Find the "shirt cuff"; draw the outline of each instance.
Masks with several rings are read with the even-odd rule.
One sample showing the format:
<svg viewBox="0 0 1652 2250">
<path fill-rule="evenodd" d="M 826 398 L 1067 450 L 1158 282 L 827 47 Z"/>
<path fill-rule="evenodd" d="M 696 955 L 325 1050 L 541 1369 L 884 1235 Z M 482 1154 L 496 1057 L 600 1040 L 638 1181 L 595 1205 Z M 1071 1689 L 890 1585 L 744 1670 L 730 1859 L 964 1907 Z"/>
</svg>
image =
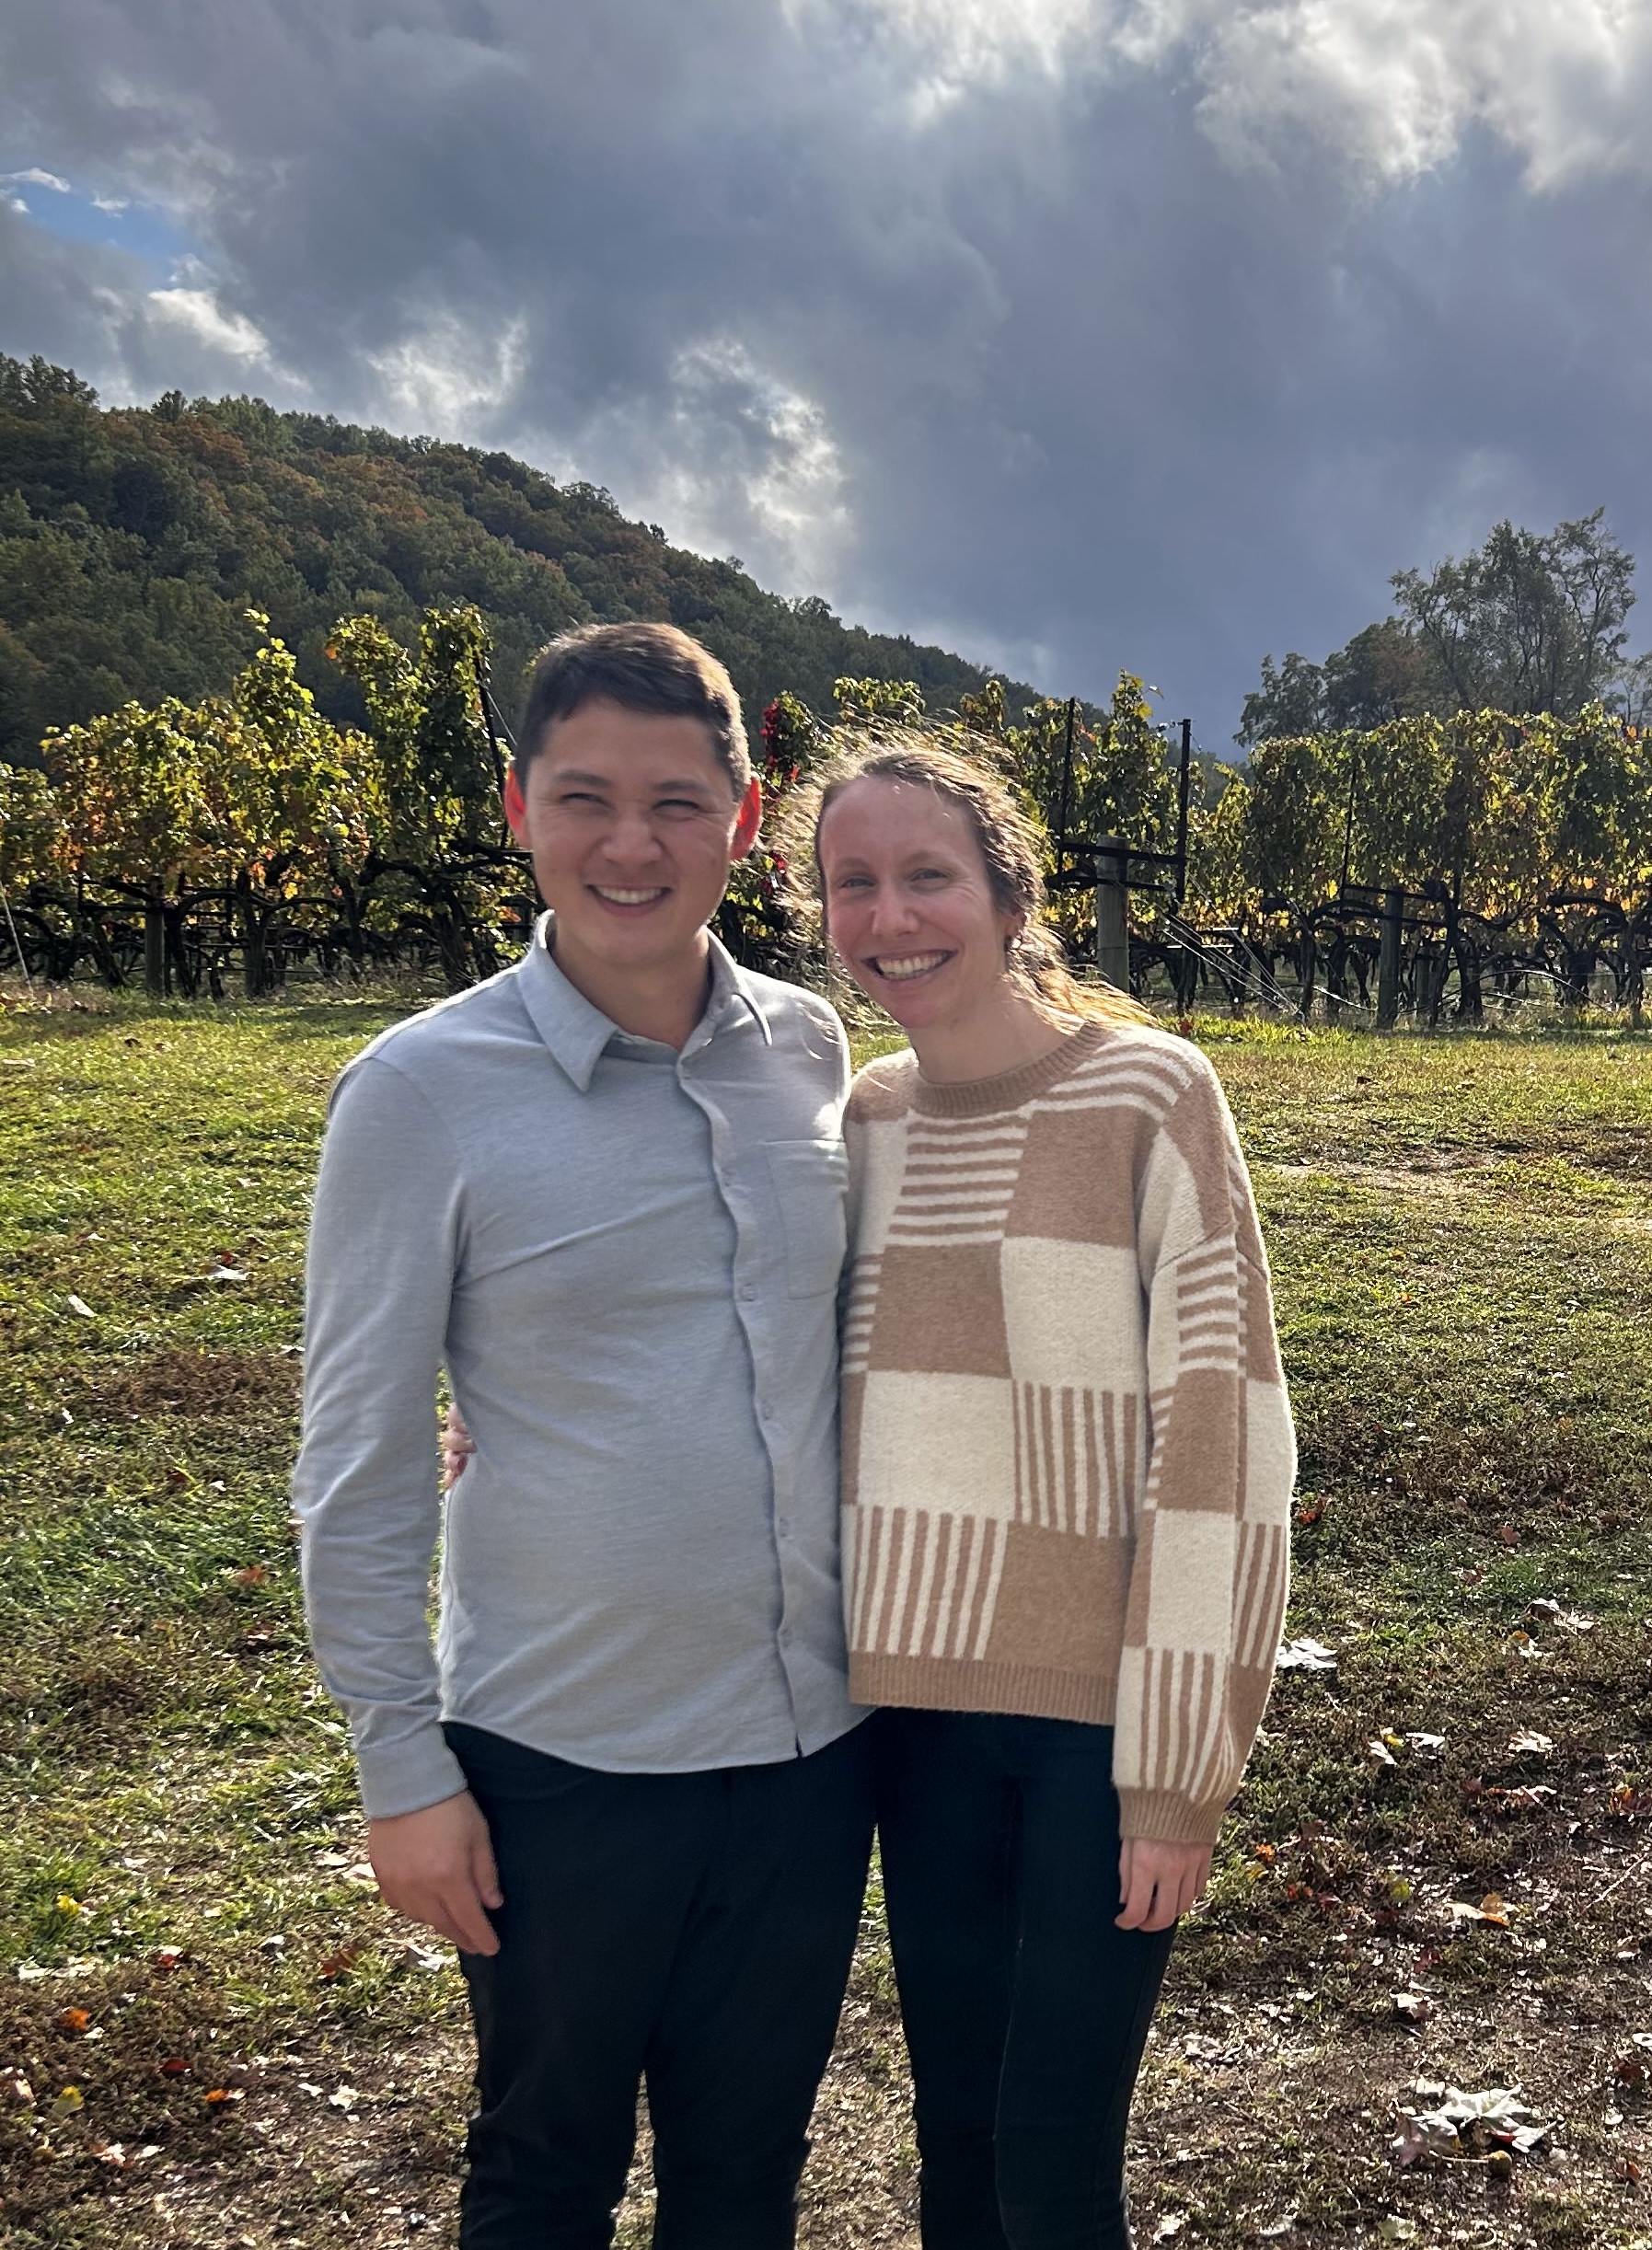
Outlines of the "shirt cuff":
<svg viewBox="0 0 1652 2250">
<path fill-rule="evenodd" d="M 439 1725 L 434 1723 L 389 1745 L 356 1746 L 364 1806 L 369 1819 L 391 1817 L 425 1808 L 466 1791 L 468 1785 L 461 1765 L 447 1746 Z"/>
</svg>

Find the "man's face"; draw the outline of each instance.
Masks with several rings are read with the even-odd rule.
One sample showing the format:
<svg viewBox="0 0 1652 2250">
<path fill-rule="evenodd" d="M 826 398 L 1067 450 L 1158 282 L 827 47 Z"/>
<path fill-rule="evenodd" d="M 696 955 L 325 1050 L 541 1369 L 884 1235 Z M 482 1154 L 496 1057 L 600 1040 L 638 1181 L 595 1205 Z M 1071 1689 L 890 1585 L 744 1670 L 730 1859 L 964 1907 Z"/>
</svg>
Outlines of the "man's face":
<svg viewBox="0 0 1652 2250">
<path fill-rule="evenodd" d="M 514 769 L 506 787 L 506 812 L 517 842 L 530 853 L 539 890 L 555 915 L 558 961 L 576 986 L 590 978 L 602 989 L 631 975 L 650 982 L 706 955 L 705 926 L 721 900 L 733 861 L 748 854 L 757 839 L 761 804 L 757 782 L 737 801 L 707 725 L 696 718 L 637 713 L 603 698 L 551 724 L 522 785 Z"/>
</svg>

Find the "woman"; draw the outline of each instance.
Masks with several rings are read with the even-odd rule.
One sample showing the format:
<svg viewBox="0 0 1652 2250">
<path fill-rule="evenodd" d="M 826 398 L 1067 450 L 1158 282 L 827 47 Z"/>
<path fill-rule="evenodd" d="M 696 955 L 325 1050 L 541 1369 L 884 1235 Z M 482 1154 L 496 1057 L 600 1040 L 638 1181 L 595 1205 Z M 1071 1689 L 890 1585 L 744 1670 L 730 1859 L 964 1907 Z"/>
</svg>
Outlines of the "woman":
<svg viewBox="0 0 1652 2250">
<path fill-rule="evenodd" d="M 844 1337 L 844 1563 L 853 1698 L 880 1707 L 880 1840 L 891 1938 L 915 2083 L 924 2250 L 1112 2250 L 1129 2242 L 1122 2172 L 1129 2101 L 1176 1921 L 1202 1892 L 1221 1814 L 1238 1785 L 1266 1697 L 1286 1594 L 1293 1442 L 1270 1312 L 1265 1264 L 1242 1160 L 1215 1073 L 1196 1048 L 1151 1026 L 1121 995 L 1077 991 L 1044 924 L 1036 836 L 990 773 L 930 739 L 875 741 L 825 775 L 812 804 L 813 859 L 831 947 L 851 978 L 900 1024 L 911 1045 L 861 1072 L 848 1110 L 852 1233 Z"/>
</svg>

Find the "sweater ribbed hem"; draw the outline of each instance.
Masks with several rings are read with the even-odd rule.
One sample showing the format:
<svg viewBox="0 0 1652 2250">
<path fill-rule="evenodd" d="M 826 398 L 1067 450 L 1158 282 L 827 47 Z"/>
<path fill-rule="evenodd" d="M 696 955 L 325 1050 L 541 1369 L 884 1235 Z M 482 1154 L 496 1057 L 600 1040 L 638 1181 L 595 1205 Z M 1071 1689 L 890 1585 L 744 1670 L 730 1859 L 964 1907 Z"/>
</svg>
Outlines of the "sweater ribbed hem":
<svg viewBox="0 0 1652 2250">
<path fill-rule="evenodd" d="M 940 1117 L 974 1117 L 1014 1110 L 1054 1086 L 1094 1052 L 1110 1034 L 1110 1025 L 1093 1018 L 1062 1039 L 1059 1044 L 1041 1058 L 993 1077 L 972 1080 L 937 1083 L 925 1079 L 919 1070 L 914 1070 L 912 1103 L 917 1113 Z"/>
<path fill-rule="evenodd" d="M 1030 1665 L 850 1653 L 849 1689 L 851 1702 L 871 1705 L 1046 1717 L 1102 1725 L 1114 1724 L 1117 1683 L 1113 1679 Z"/>
<path fill-rule="evenodd" d="M 1119 1791 L 1121 1835 L 1130 1840 L 1211 1845 L 1216 1841 L 1226 1805 L 1196 1804 L 1177 1795 L 1151 1791 L 1126 1789 Z"/>
</svg>

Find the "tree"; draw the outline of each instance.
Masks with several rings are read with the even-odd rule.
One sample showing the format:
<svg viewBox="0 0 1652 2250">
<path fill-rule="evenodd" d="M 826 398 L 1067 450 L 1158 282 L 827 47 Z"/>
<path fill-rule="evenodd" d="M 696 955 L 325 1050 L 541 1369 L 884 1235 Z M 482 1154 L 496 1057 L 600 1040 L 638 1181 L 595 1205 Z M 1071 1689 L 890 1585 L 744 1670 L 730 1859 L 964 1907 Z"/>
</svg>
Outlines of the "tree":
<svg viewBox="0 0 1652 2250">
<path fill-rule="evenodd" d="M 1265 657 L 1259 687 L 1246 697 L 1235 741 L 1249 748 L 1273 737 L 1343 729 L 1368 731 L 1404 718 L 1493 709 L 1513 715 L 1549 711 L 1573 717 L 1597 700 L 1637 721 L 1652 713 L 1652 659 L 1628 656 L 1626 619 L 1635 602 L 1633 557 L 1621 547 L 1599 511 L 1541 535 L 1499 523 L 1481 548 L 1438 564 L 1429 574 L 1404 570 L 1392 578 L 1399 613 L 1368 627 L 1319 664 L 1293 652 L 1278 665 Z"/>
<path fill-rule="evenodd" d="M 1483 548 L 1439 563 L 1427 579 L 1415 570 L 1398 571 L 1392 581 L 1404 621 L 1430 653 L 1458 709 L 1496 709 L 1513 714 L 1545 711 L 1573 716 L 1617 685 L 1625 668 L 1628 615 L 1635 602 L 1633 558 L 1604 525 L 1604 509 L 1541 535 L 1517 528 L 1507 519 L 1495 526 Z"/>
<path fill-rule="evenodd" d="M 1326 723 L 1327 703 L 1326 668 L 1291 651 L 1278 667 L 1271 652 L 1263 659 L 1259 687 L 1246 695 L 1235 742 L 1249 748 L 1274 737 L 1305 737 L 1320 732 Z"/>
</svg>

